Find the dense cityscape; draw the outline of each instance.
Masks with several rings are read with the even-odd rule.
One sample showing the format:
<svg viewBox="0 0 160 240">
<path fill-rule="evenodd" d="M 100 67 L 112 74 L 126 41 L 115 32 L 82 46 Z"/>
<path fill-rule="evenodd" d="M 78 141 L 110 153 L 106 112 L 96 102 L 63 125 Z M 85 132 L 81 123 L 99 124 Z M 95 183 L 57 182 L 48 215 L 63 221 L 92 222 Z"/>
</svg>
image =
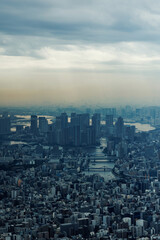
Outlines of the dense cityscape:
<svg viewBox="0 0 160 240">
<path fill-rule="evenodd" d="M 4 240 L 41 239 L 98 239 L 102 240 L 107 239 L 159 239 L 160 225 L 160 130 L 159 126 L 160 114 L 160 107 L 135 108 L 127 106 L 125 108 L 73 109 L 57 109 L 52 112 L 46 109 L 44 116 L 40 110 L 30 112 L 26 110 L 12 109 L 5 111 L 1 108 L 0 127 L 0 229 L 0 239 Z"/>
<path fill-rule="evenodd" d="M 160 240 L 160 30 L 160 1 L 138 0 L 83 0 L 79 1 L 71 0 L 0 0 L 0 7 L 0 240 Z"/>
</svg>

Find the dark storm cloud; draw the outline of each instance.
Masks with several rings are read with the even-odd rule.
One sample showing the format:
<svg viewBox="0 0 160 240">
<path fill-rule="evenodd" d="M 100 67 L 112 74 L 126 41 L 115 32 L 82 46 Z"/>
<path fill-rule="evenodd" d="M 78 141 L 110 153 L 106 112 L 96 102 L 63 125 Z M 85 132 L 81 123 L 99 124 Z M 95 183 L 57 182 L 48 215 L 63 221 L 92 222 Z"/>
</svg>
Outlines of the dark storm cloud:
<svg viewBox="0 0 160 240">
<path fill-rule="evenodd" d="M 97 51 L 99 47 L 101 53 L 94 53 L 94 58 L 96 54 L 101 54 L 105 51 L 107 52 L 114 48 L 110 53 L 113 57 L 107 56 L 102 59 L 102 63 L 106 61 L 108 65 L 117 62 L 117 58 L 116 53 L 124 52 L 123 57 L 124 59 L 130 55 L 136 56 L 140 53 L 138 60 L 139 63 L 146 52 L 141 52 L 141 43 L 155 43 L 155 53 L 153 54 L 153 46 L 151 49 L 151 53 L 147 51 L 147 55 L 153 56 L 156 52 L 160 37 L 160 17 L 158 11 L 160 4 L 158 0 L 156 0 L 152 3 L 148 0 L 132 0 L 128 1 L 122 0 L 83 0 L 79 1 L 73 0 L 24 0 L 2 0 L 0 3 L 0 44 L 1 54 L 8 56 L 21 56 L 32 57 L 36 59 L 43 59 L 45 55 L 43 49 L 47 48 L 51 50 L 60 51 L 60 55 L 56 52 L 52 52 L 52 60 L 55 54 L 63 59 L 61 51 L 64 51 L 67 63 L 69 55 L 71 60 L 70 50 L 73 52 L 75 61 L 81 55 L 82 60 L 78 59 L 78 62 L 84 61 L 84 55 L 88 60 L 88 55 L 83 52 L 91 48 Z M 136 45 L 127 47 L 128 42 L 134 42 Z M 126 46 L 119 45 L 125 41 Z M 69 44 L 76 48 L 68 48 Z M 146 45 L 144 51 L 149 49 Z M 107 46 L 104 49 L 100 46 Z M 101 61 L 98 59 L 98 66 Z M 140 46 L 136 46 L 139 41 Z M 97 62 L 97 58 L 93 63 Z"/>
<path fill-rule="evenodd" d="M 15 0 L 4 0 L 0 2 L 0 32 L 11 35 L 46 36 L 73 42 L 74 41 L 88 41 L 92 43 L 100 42 L 101 43 L 119 41 L 127 41 L 132 39 L 132 41 L 144 40 L 151 35 L 156 37 L 157 34 L 152 33 L 146 29 L 145 20 L 141 14 L 152 12 L 147 1 L 144 0 L 139 3 L 139 1 L 128 1 L 116 0 L 112 1 L 102 0 L 98 1 L 94 0 L 85 1 L 61 0 L 62 1 L 54 0 L 51 1 L 47 0 L 43 1 L 39 0 L 30 1 L 30 0 L 25 1 Z"/>
</svg>

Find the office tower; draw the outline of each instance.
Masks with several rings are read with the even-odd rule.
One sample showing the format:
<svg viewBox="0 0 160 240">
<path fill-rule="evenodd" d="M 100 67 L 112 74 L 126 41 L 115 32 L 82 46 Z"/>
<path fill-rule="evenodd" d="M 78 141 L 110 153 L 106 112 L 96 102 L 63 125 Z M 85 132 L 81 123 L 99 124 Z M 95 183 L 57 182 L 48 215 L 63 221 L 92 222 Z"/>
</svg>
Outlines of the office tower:
<svg viewBox="0 0 160 240">
<path fill-rule="evenodd" d="M 79 114 L 73 113 L 71 115 L 71 122 L 70 126 L 71 128 L 70 130 L 72 138 L 73 144 L 73 145 L 77 146 L 82 145 L 87 145 L 87 132 L 86 134 L 87 127 L 89 127 L 90 118 L 88 113 L 83 114 Z"/>
<path fill-rule="evenodd" d="M 106 115 L 106 135 L 108 136 L 113 135 L 113 115 Z"/>
<path fill-rule="evenodd" d="M 80 126 L 76 125 L 78 126 L 74 126 L 73 129 L 73 145 L 76 146 L 80 146 L 81 145 L 80 130 Z"/>
<path fill-rule="evenodd" d="M 72 127 L 76 126 L 77 124 L 78 126 L 78 118 L 76 113 L 71 113 L 71 122 L 70 122 Z"/>
<path fill-rule="evenodd" d="M 61 128 L 61 124 L 62 126 L 61 122 L 61 118 L 62 117 L 58 116 L 56 118 L 55 126 L 56 130 L 59 129 L 60 131 Z"/>
<path fill-rule="evenodd" d="M 106 127 L 112 127 L 113 125 L 113 115 L 106 115 Z"/>
<path fill-rule="evenodd" d="M 61 115 L 56 117 L 56 129 L 62 129 L 68 127 L 68 115 L 66 113 L 62 113 Z"/>
<path fill-rule="evenodd" d="M 70 123 L 69 128 L 69 141 L 70 145 L 75 145 L 74 142 L 75 137 L 74 136 L 75 126 L 78 126 L 78 121 L 77 114 L 75 113 L 71 113 Z"/>
<path fill-rule="evenodd" d="M 97 136 L 99 135 L 100 129 L 100 116 L 99 114 L 95 114 L 93 118 L 93 126 L 90 126 L 90 118 L 89 114 L 85 113 L 86 114 L 80 114 L 72 113 L 70 122 L 68 122 L 68 117 L 66 113 L 64 113 L 59 116 L 56 117 L 55 128 L 54 126 L 55 132 L 54 130 L 55 134 L 54 135 L 56 140 L 56 144 L 65 146 L 67 145 L 80 146 L 95 145 L 96 141 L 96 130 L 97 132 Z"/>
<path fill-rule="evenodd" d="M 33 134 L 37 134 L 37 116 L 35 115 L 31 115 L 31 131 Z"/>
<path fill-rule="evenodd" d="M 60 117 L 61 119 L 61 145 L 68 145 L 69 143 L 69 131 L 68 126 L 69 128 L 68 123 L 68 115 L 66 113 L 62 113 Z"/>
<path fill-rule="evenodd" d="M 69 127 L 66 127 L 62 129 L 61 132 L 61 145 L 68 145 L 69 143 Z"/>
<path fill-rule="evenodd" d="M 54 124 L 50 124 L 49 126 L 48 124 L 48 130 L 47 134 L 48 142 L 51 146 L 52 145 L 56 144 L 56 137 L 55 128 Z"/>
<path fill-rule="evenodd" d="M 79 114 L 77 115 L 78 119 L 78 125 L 80 126 L 80 130 L 83 131 L 85 131 L 88 126 L 89 126 L 90 118 L 89 114 L 87 113 L 83 114 Z"/>
<path fill-rule="evenodd" d="M 90 118 L 89 114 L 85 113 L 86 114 L 78 114 L 77 117 L 78 115 L 78 120 L 80 128 L 80 145 L 88 145 L 87 142 L 87 129 L 89 126 L 90 122 Z"/>
<path fill-rule="evenodd" d="M 2 114 L 4 115 L 0 118 L 0 134 L 5 135 L 5 134 L 9 134 L 10 132 L 10 128 L 11 124 L 10 121 L 10 117 L 8 117 L 8 113 L 4 114 L 6 115 Z"/>
<path fill-rule="evenodd" d="M 68 115 L 66 113 L 62 113 L 60 117 L 61 121 L 61 129 L 69 127 L 68 126 Z"/>
<path fill-rule="evenodd" d="M 95 113 L 92 117 L 92 125 L 95 132 L 95 136 L 97 140 L 100 138 L 100 114 L 99 113 Z"/>
<path fill-rule="evenodd" d="M 96 143 L 95 131 L 93 127 L 92 126 L 88 126 L 90 127 L 87 127 L 87 132 L 86 130 L 87 136 L 87 145 L 91 146 L 89 145 L 95 145 Z"/>
<path fill-rule="evenodd" d="M 115 129 L 116 137 L 121 138 L 123 138 L 124 134 L 124 122 L 122 117 L 119 117 L 115 125 Z"/>
<path fill-rule="evenodd" d="M 44 117 L 39 117 L 39 129 L 40 133 L 47 133 L 48 131 L 48 122 L 46 118 Z"/>
<path fill-rule="evenodd" d="M 61 115 L 56 117 L 55 129 L 56 143 L 60 145 L 68 145 L 69 143 L 69 130 L 68 119 L 68 115 L 66 113 L 62 113 Z"/>
<path fill-rule="evenodd" d="M 70 140 L 74 146 L 80 146 L 81 144 L 81 137 L 80 122 L 80 118 L 81 114 L 71 113 L 71 117 L 70 130 Z"/>
</svg>

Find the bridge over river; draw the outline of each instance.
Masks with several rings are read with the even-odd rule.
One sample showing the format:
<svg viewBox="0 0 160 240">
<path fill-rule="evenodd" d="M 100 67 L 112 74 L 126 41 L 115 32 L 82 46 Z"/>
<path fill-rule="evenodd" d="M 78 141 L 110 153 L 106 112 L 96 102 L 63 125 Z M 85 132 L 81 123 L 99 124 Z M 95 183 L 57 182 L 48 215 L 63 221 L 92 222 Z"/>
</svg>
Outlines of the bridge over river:
<svg viewBox="0 0 160 240">
<path fill-rule="evenodd" d="M 96 172 L 94 171 L 98 172 L 96 171 L 100 172 L 99 171 L 105 172 L 109 172 L 113 169 L 108 167 L 107 167 L 103 166 L 105 167 L 88 167 L 87 171 L 88 169 L 88 172 Z"/>
<path fill-rule="evenodd" d="M 100 163 L 111 162 L 115 162 L 116 158 L 112 157 L 104 156 L 98 156 L 94 157 L 92 156 L 88 159 L 90 159 L 90 163 Z"/>
</svg>

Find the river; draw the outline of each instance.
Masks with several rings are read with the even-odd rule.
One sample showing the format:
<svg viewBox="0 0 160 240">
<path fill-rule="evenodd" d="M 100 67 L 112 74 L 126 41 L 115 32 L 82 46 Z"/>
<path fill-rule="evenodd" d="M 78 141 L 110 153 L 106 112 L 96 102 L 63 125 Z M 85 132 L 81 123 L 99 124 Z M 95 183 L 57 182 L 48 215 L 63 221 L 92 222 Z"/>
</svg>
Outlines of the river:
<svg viewBox="0 0 160 240">
<path fill-rule="evenodd" d="M 144 124 L 140 123 L 136 122 L 138 123 L 125 123 L 125 125 L 134 126 L 135 126 L 136 130 L 136 132 L 143 132 L 141 131 L 146 132 L 153 130 L 155 130 L 155 127 L 154 127 L 149 124 Z"/>
<path fill-rule="evenodd" d="M 97 160 L 96 159 L 96 163 L 90 163 L 89 167 L 94 168 L 104 168 L 104 167 L 113 169 L 112 168 L 114 167 L 114 163 L 113 163 L 109 161 L 102 161 L 100 158 L 98 163 L 98 157 L 101 158 L 105 156 L 103 152 L 102 152 L 104 147 L 105 148 L 107 144 L 106 145 L 106 140 L 105 138 L 101 138 L 100 141 L 100 146 L 98 146 L 94 148 L 89 148 L 87 149 L 89 154 L 94 156 Z M 150 131 L 156 129 L 149 124 L 133 123 L 128 123 L 128 122 L 124 124 L 126 125 L 135 126 L 136 128 L 136 132 L 137 132 L 146 131 L 144 132 Z M 112 171 L 102 171 L 95 170 L 97 171 L 84 171 L 84 173 L 88 175 L 95 174 L 100 174 L 106 180 L 114 179 L 115 177 L 112 173 Z M 16 115 L 17 119 L 17 121 L 13 124 L 18 125 L 30 126 L 30 115 Z M 48 121 L 49 124 L 51 124 L 55 118 L 56 117 L 50 116 L 39 115 L 40 117 L 45 116 Z M 25 144 L 25 142 L 13 141 L 10 142 L 11 145 L 18 144 Z M 15 131 L 15 127 L 12 127 L 11 131 Z"/>
<path fill-rule="evenodd" d="M 112 168 L 113 170 L 114 164 L 115 163 L 111 163 L 108 159 L 108 162 L 106 161 L 103 162 L 99 159 L 100 162 L 98 164 L 98 157 L 100 157 L 105 156 L 102 151 L 103 151 L 103 148 L 107 146 L 105 138 L 101 138 L 100 142 L 100 146 L 97 146 L 99 147 L 89 149 L 89 153 L 94 155 L 96 159 L 97 159 L 96 164 L 90 163 L 89 167 L 94 168 L 105 168 L 103 167 Z M 142 131 L 146 132 L 156 129 L 149 124 L 133 123 L 125 123 L 125 125 L 135 126 L 136 128 L 136 132 L 142 132 Z M 116 178 L 115 177 L 112 173 L 112 171 L 100 171 L 96 170 L 98 171 L 83 171 L 88 175 L 97 174 L 101 175 L 106 181 Z"/>
<path fill-rule="evenodd" d="M 91 168 L 104 168 L 104 167 L 113 169 L 114 165 L 114 163 L 108 160 L 108 163 L 105 159 L 104 161 L 100 159 L 104 157 L 106 158 L 105 154 L 103 152 L 103 147 L 104 149 L 107 145 L 106 140 L 105 138 L 101 138 L 100 141 L 100 146 L 96 146 L 95 148 L 89 148 L 87 149 L 88 153 L 92 156 L 93 155 L 96 159 L 96 163 L 90 163 L 89 166 Z M 104 170 L 98 171 L 100 170 L 89 171 L 88 172 L 87 170 L 83 172 L 87 175 L 98 174 L 102 176 L 106 181 L 112 179 L 116 178 L 115 177 L 112 173 L 111 171 L 102 171 Z"/>
</svg>

